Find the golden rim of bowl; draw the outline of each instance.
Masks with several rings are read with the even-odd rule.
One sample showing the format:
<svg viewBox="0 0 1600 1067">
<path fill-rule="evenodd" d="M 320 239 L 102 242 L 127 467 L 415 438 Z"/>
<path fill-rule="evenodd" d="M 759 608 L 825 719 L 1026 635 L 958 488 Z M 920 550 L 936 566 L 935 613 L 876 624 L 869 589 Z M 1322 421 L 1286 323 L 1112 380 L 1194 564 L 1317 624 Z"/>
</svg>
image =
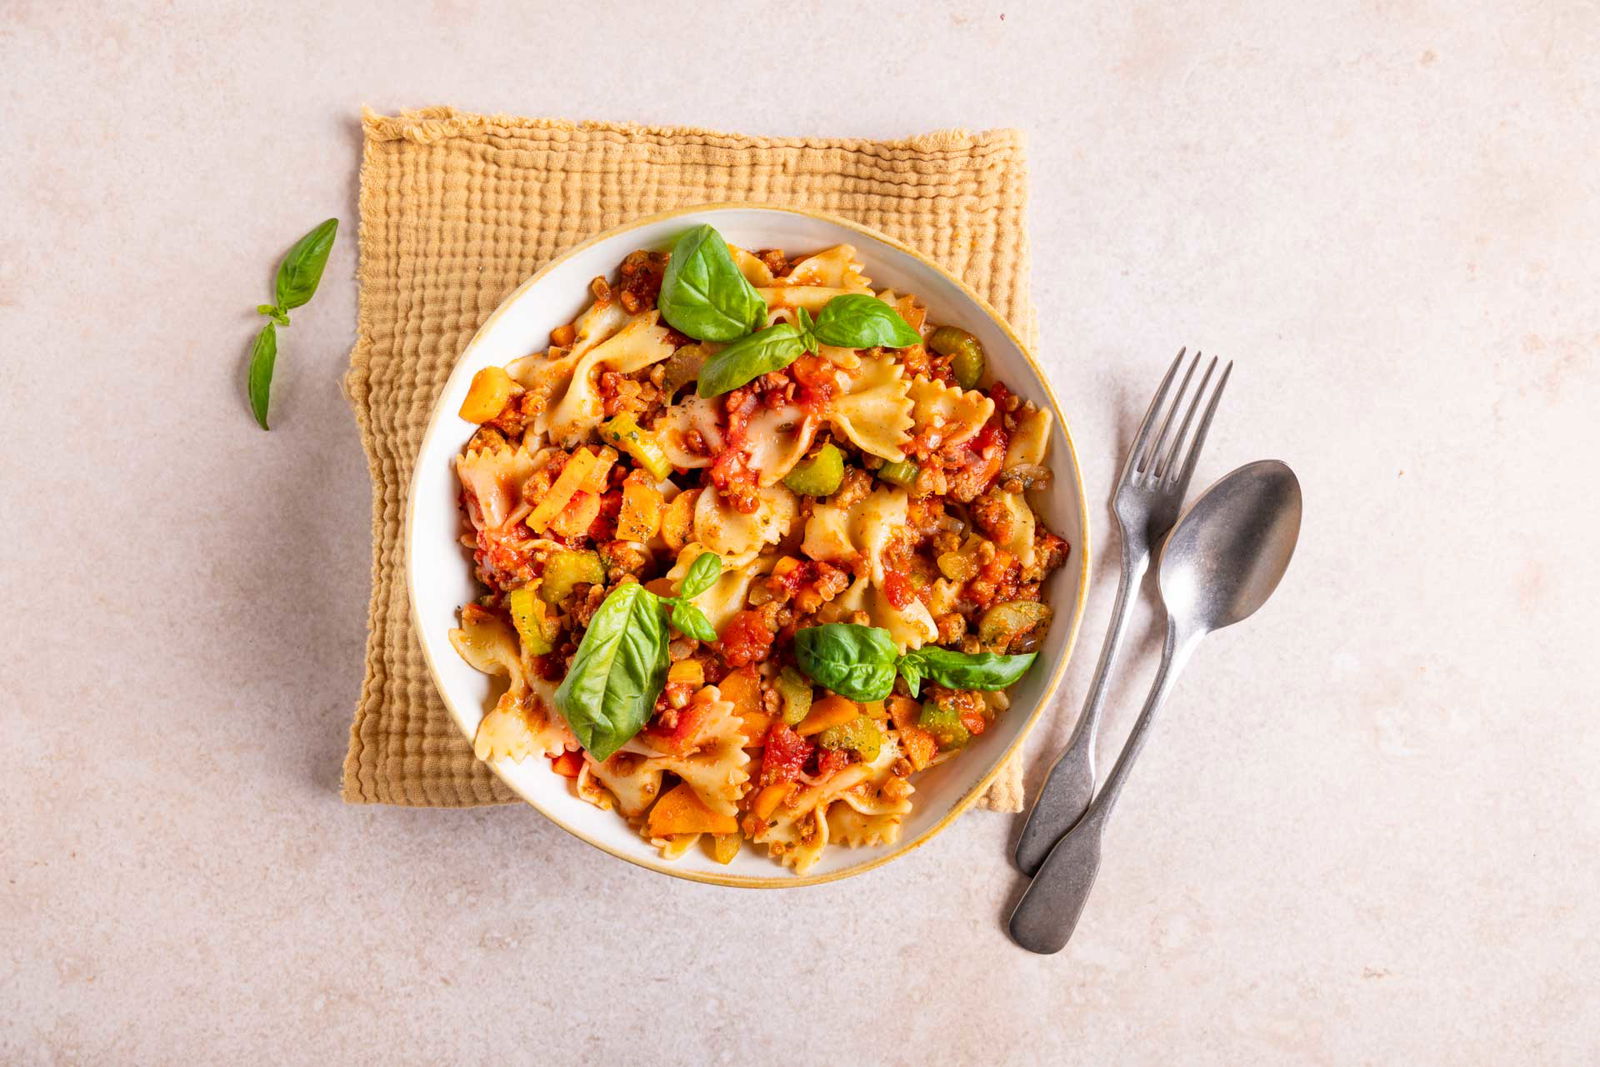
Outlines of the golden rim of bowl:
<svg viewBox="0 0 1600 1067">
<path fill-rule="evenodd" d="M 1017 754 L 1060 685 L 1074 649 L 1086 603 L 1090 574 L 1090 522 L 1082 474 L 1070 430 L 1046 373 L 1004 317 L 964 281 L 899 240 L 851 220 L 823 212 L 765 203 L 712 202 L 655 213 L 606 230 L 565 250 L 521 283 L 484 321 L 463 350 L 433 406 L 417 457 L 426 452 L 439 427 L 443 398 L 458 375 L 465 372 L 468 354 L 507 309 L 555 267 L 598 243 L 648 225 L 689 215 L 728 210 L 755 210 L 802 216 L 836 225 L 892 247 L 939 274 L 979 307 L 1021 352 L 1048 401 L 1066 443 L 1072 466 L 1081 522 L 1081 537 L 1078 549 L 1079 582 L 1062 655 L 1038 700 L 1011 744 L 993 764 L 934 824 L 916 837 L 897 843 L 884 855 L 838 871 L 815 875 L 750 876 L 687 870 L 657 856 L 633 856 L 609 846 L 553 814 L 516 787 L 492 761 L 486 765 L 529 805 L 564 831 L 607 854 L 640 867 L 690 881 L 736 888 L 783 889 L 825 884 L 871 871 L 926 844 L 968 810 L 988 789 L 1005 763 Z M 402 535 L 410 617 L 434 685 L 470 744 L 472 737 L 447 696 L 427 643 L 419 638 L 425 629 L 417 612 L 411 560 L 413 520 L 417 503 L 416 476 L 408 488 Z"/>
</svg>

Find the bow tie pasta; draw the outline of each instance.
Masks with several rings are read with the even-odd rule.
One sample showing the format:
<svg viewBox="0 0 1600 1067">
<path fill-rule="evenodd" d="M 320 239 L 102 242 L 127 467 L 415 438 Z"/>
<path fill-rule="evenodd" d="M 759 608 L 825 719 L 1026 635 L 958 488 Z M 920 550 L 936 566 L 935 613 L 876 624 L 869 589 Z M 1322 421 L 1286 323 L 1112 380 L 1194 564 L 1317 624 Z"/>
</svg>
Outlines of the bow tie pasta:
<svg viewBox="0 0 1600 1067">
<path fill-rule="evenodd" d="M 747 844 L 802 874 L 832 847 L 873 847 L 895 843 L 912 805 L 917 772 L 954 757 L 1008 707 L 1004 692 L 952 689 L 925 681 L 915 699 L 902 678 L 885 700 L 858 702 L 827 690 L 797 669 L 795 632 L 834 621 L 880 627 L 900 652 L 935 645 L 965 653 L 1032 651 L 1050 623 L 1042 586 L 1070 551 L 1035 513 L 1049 474 L 1050 414 L 1015 396 L 988 372 L 977 340 L 933 321 L 915 294 L 874 289 L 855 247 L 840 245 L 795 258 L 776 250 L 729 248 L 736 284 L 748 283 L 750 325 L 804 338 L 821 315 L 834 318 L 780 365 L 716 396 L 697 395 L 699 370 L 739 340 L 696 340 L 672 327 L 661 292 L 669 256 L 649 250 L 630 254 L 613 277 L 595 279 L 584 311 L 551 332 L 548 346 L 473 380 L 473 412 L 498 411 L 479 426 L 456 459 L 464 531 L 482 595 L 464 606 L 451 643 L 470 665 L 504 682 L 477 728 L 474 751 L 485 761 L 546 760 L 577 795 L 627 820 L 669 859 L 698 848 L 727 863 Z M 710 628 L 666 630 L 665 678 L 644 725 L 601 760 L 586 750 L 556 704 L 590 622 L 611 593 L 630 583 L 694 609 Z M 911 332 L 892 336 L 901 347 L 839 345 L 844 305 L 851 314 L 895 318 Z M 716 555 L 714 575 L 686 590 L 695 562 Z"/>
</svg>

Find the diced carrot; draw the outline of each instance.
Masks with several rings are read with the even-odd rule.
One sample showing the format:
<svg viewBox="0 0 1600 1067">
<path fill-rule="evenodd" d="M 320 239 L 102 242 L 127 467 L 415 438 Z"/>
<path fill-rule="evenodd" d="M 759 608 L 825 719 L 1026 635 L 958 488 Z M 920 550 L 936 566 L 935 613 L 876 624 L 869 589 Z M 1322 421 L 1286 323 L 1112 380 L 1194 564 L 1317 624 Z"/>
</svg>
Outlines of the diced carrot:
<svg viewBox="0 0 1600 1067">
<path fill-rule="evenodd" d="M 760 696 L 760 677 L 755 667 L 748 666 L 729 673 L 718 686 L 722 698 L 733 703 L 735 712 L 741 719 L 747 744 L 754 744 L 764 737 L 771 720 L 762 708 Z"/>
<path fill-rule="evenodd" d="M 547 493 L 532 510 L 525 521 L 529 528 L 538 533 L 543 533 L 551 522 L 567 505 L 582 487 L 597 460 L 593 452 L 578 450 L 567 462 Z"/>
<path fill-rule="evenodd" d="M 750 806 L 751 813 L 761 820 L 770 820 L 774 812 L 796 787 L 796 783 L 791 781 L 773 784 L 762 788 Z"/>
<path fill-rule="evenodd" d="M 713 836 L 712 847 L 713 859 L 720 864 L 726 865 L 732 861 L 739 852 L 742 841 L 741 837 L 737 832 L 728 834 L 718 834 Z"/>
<path fill-rule="evenodd" d="M 741 723 L 741 731 L 744 735 L 746 740 L 746 747 L 756 746 L 762 743 L 773 719 L 761 711 L 740 713 Z"/>
<path fill-rule="evenodd" d="M 582 489 L 597 496 L 604 493 L 607 487 L 610 470 L 618 458 L 618 451 L 609 447 L 603 447 L 598 450 L 595 461 L 584 481 Z"/>
<path fill-rule="evenodd" d="M 899 728 L 899 735 L 902 747 L 913 768 L 920 771 L 928 766 L 937 751 L 937 742 L 931 733 L 918 726 L 909 724 Z"/>
<path fill-rule="evenodd" d="M 475 374 L 459 412 L 461 419 L 481 424 L 497 417 L 518 388 L 517 384 L 502 367 L 491 366 L 482 369 Z"/>
<path fill-rule="evenodd" d="M 693 517 L 696 504 L 702 489 L 690 489 L 680 493 L 668 504 L 662 517 L 661 535 L 668 548 L 675 552 L 680 551 L 688 540 L 693 524 Z"/>
<path fill-rule="evenodd" d="M 647 819 L 647 828 L 651 837 L 668 837 L 672 835 L 697 833 L 732 834 L 737 832 L 737 821 L 734 816 L 720 814 L 711 810 L 687 782 L 682 782 L 661 797 L 652 808 Z"/>
<path fill-rule="evenodd" d="M 887 705 L 891 719 L 897 728 L 903 730 L 907 727 L 916 725 L 921 713 L 921 704 L 917 700 L 903 696 L 895 695 L 888 698 Z"/>
<path fill-rule="evenodd" d="M 697 660 L 687 659 L 673 662 L 669 669 L 667 679 L 668 683 L 686 683 L 700 685 L 704 684 L 704 670 L 702 664 Z"/>
<path fill-rule="evenodd" d="M 632 476 L 622 486 L 622 503 L 617 522 L 617 539 L 648 543 L 660 531 L 662 515 L 664 508 L 662 494 L 655 486 L 637 481 Z"/>
<path fill-rule="evenodd" d="M 567 778 L 577 778 L 583 765 L 582 753 L 574 751 L 567 751 L 551 759 L 552 768 L 558 774 Z"/>
<path fill-rule="evenodd" d="M 814 702 L 806 718 L 794 729 L 802 736 L 811 736 L 817 734 L 830 727 L 849 722 L 862 714 L 862 707 L 855 702 L 836 694 L 830 694 Z"/>
<path fill-rule="evenodd" d="M 757 669 L 752 666 L 747 666 L 727 674 L 719 685 L 719 689 L 723 698 L 734 703 L 736 710 L 741 714 L 760 710 L 760 681 Z"/>
</svg>

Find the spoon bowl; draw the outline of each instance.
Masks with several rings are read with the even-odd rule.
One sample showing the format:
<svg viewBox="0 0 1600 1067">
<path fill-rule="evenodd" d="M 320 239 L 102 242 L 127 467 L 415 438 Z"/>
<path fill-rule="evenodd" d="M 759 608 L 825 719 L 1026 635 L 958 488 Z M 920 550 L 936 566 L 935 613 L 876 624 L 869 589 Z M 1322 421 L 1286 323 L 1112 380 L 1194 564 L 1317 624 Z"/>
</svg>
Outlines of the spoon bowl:
<svg viewBox="0 0 1600 1067">
<path fill-rule="evenodd" d="M 1204 493 L 1179 521 L 1162 549 L 1159 577 L 1162 598 L 1175 627 L 1188 632 L 1209 632 L 1240 622 L 1258 610 L 1276 589 L 1292 557 L 1301 524 L 1302 500 L 1299 482 L 1290 468 L 1277 460 L 1262 460 L 1237 468 Z"/>
</svg>

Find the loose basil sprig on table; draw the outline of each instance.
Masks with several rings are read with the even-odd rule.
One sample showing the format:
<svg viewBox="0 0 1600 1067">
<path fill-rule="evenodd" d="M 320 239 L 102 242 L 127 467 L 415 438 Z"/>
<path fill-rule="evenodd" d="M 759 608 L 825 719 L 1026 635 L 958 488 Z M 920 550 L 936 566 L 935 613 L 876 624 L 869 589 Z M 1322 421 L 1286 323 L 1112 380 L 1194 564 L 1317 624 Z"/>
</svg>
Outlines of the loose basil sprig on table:
<svg viewBox="0 0 1600 1067">
<path fill-rule="evenodd" d="M 895 676 L 900 673 L 915 697 L 924 678 L 951 689 L 1001 690 L 1017 682 L 1031 666 L 1037 654 L 1003 655 L 992 653 L 969 654 L 936 647 L 919 648 L 900 655 L 888 630 L 847 623 L 835 623 L 797 630 L 793 642 L 798 666 L 813 680 L 840 695 L 858 701 L 880 701 L 892 692 Z"/>
<path fill-rule="evenodd" d="M 561 685 L 556 690 L 555 703 L 584 749 L 599 761 L 609 758 L 648 722 L 665 681 L 668 664 L 668 624 L 699 641 L 715 641 L 717 634 L 704 613 L 689 600 L 709 588 L 721 573 L 721 557 L 708 552 L 698 556 L 685 575 L 679 596 L 661 597 L 633 581 L 614 588 L 592 617 Z"/>
<path fill-rule="evenodd" d="M 267 416 L 277 349 L 276 326 L 290 326 L 288 311 L 304 305 L 311 299 L 318 287 L 336 236 L 338 219 L 330 218 L 321 223 L 292 246 L 279 266 L 275 281 L 275 303 L 258 305 L 257 312 L 272 319 L 260 330 L 254 343 L 247 376 L 248 394 L 253 414 L 263 430 L 269 429 Z"/>
<path fill-rule="evenodd" d="M 797 309 L 795 323 L 780 323 L 758 330 L 767 315 L 766 302 L 740 271 L 719 231 L 704 224 L 682 234 L 674 244 L 658 298 L 658 306 L 668 325 L 697 340 L 725 343 L 729 346 L 709 359 L 701 370 L 697 391 L 701 397 L 718 396 L 769 372 L 782 369 L 807 352 L 816 352 L 819 344 L 845 348 L 906 347 L 920 343 L 922 337 L 890 305 L 864 293 L 843 294 L 828 301 L 814 320 L 805 308 Z"/>
</svg>

